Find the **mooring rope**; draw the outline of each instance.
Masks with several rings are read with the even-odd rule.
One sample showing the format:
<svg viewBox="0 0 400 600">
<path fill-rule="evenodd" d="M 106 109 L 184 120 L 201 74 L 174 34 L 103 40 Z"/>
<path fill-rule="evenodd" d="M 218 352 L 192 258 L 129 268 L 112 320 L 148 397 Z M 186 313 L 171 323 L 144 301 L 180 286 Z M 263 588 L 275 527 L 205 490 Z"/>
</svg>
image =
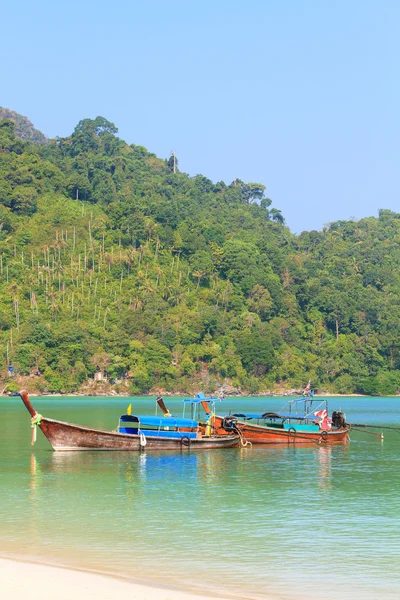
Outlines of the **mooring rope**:
<svg viewBox="0 0 400 600">
<path fill-rule="evenodd" d="M 367 434 L 373 435 L 383 440 L 384 438 L 384 437 L 383 433 L 379 433 L 370 431 L 365 431 L 365 430 L 353 427 L 351 427 L 352 430 Z"/>
<path fill-rule="evenodd" d="M 246 447 L 248 446 L 252 447 L 252 442 L 245 440 L 243 435 L 239 428 L 238 429 L 236 425 L 233 425 L 234 428 L 237 432 L 239 436 L 241 444 L 242 447 Z"/>
<path fill-rule="evenodd" d="M 380 425 L 382 426 L 377 425 L 361 424 L 354 424 L 348 423 L 347 425 L 351 428 L 360 428 L 364 429 L 366 428 L 379 429 L 383 429 L 395 431 L 395 432 L 400 433 L 400 428 L 398 427 L 388 426 Z"/>
</svg>

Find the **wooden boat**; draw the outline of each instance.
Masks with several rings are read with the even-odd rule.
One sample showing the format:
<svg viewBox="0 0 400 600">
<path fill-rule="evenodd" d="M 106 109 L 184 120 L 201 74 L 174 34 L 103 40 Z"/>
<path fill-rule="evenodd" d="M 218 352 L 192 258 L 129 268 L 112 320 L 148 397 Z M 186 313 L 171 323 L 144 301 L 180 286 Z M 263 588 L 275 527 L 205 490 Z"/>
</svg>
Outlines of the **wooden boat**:
<svg viewBox="0 0 400 600">
<path fill-rule="evenodd" d="M 27 393 L 24 389 L 19 394 L 31 416 L 32 429 L 33 433 L 32 444 L 36 437 L 36 430 L 38 426 L 55 451 L 100 450 L 120 451 L 161 450 L 178 450 L 183 448 L 198 449 L 206 449 L 229 448 L 238 445 L 240 438 L 239 434 L 233 430 L 227 435 L 222 435 L 205 430 L 197 421 L 190 419 L 169 417 L 121 415 L 117 431 L 100 430 L 46 418 L 36 412 L 29 399 Z"/>
<path fill-rule="evenodd" d="M 202 405 L 209 419 L 212 423 L 212 430 L 217 434 L 223 435 L 232 431 L 237 431 L 244 440 L 253 444 L 333 444 L 346 443 L 349 439 L 350 425 L 346 424 L 344 415 L 340 412 L 333 412 L 330 419 L 328 415 L 328 404 L 326 399 L 316 400 L 311 392 L 310 395 L 296 400 L 289 401 L 281 413 L 270 412 L 262 413 L 238 413 L 224 417 L 213 414 L 207 400 L 202 400 Z"/>
</svg>

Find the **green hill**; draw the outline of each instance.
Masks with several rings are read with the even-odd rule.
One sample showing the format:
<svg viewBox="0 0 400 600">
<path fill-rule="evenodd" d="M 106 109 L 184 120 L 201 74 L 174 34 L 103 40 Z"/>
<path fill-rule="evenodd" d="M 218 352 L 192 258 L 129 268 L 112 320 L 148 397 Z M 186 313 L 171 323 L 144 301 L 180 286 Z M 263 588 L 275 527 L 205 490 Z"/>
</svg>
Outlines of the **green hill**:
<svg viewBox="0 0 400 600">
<path fill-rule="evenodd" d="M 106 378 L 117 392 L 141 393 L 214 391 L 224 384 L 248 393 L 300 387 L 309 379 L 319 389 L 348 393 L 396 393 L 400 385 L 398 307 L 399 303 L 400 215 L 382 210 L 378 219 L 334 223 L 322 232 L 311 231 L 295 237 L 285 226 L 281 211 L 272 207 L 262 184 L 237 181 L 228 184 L 174 171 L 174 162 L 161 160 L 141 146 L 128 145 L 118 138 L 115 126 L 103 118 L 81 120 L 70 137 L 38 145 L 20 139 L 10 118 L 0 121 L 0 339 L 3 350 L 0 360 L 3 387 L 13 390 L 23 383 L 33 391 L 54 392 L 110 390 L 94 380 Z"/>
</svg>

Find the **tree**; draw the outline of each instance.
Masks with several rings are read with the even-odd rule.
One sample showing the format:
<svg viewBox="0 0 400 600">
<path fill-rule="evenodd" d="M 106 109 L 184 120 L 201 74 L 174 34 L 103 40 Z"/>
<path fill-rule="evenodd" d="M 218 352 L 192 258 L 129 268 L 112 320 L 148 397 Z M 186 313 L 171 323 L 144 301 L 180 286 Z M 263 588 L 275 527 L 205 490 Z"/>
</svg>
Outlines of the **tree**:
<svg viewBox="0 0 400 600">
<path fill-rule="evenodd" d="M 178 160 L 176 156 L 172 151 L 169 159 L 167 160 L 166 161 L 167 166 L 170 171 L 170 172 L 175 173 L 178 171 Z"/>
<path fill-rule="evenodd" d="M 272 220 L 283 225 L 285 222 L 285 220 L 283 216 L 281 211 L 275 208 L 272 208 L 270 211 L 270 216 Z"/>
<path fill-rule="evenodd" d="M 271 342 L 256 331 L 243 331 L 234 342 L 243 365 L 248 373 L 253 373 L 258 376 L 262 376 L 272 368 L 275 363 L 275 353 Z"/>
<path fill-rule="evenodd" d="M 268 317 L 273 306 L 273 301 L 270 292 L 264 287 L 258 284 L 256 284 L 252 289 L 250 293 L 247 302 L 249 309 L 258 314 L 264 319 Z"/>
<path fill-rule="evenodd" d="M 114 124 L 101 117 L 96 117 L 96 119 L 84 119 L 79 122 L 74 131 L 71 137 L 71 143 L 69 149 L 70 156 L 76 156 L 82 153 L 98 151 L 101 147 L 102 139 L 106 142 L 110 143 L 110 136 L 114 137 L 118 130 Z M 106 153 L 110 154 L 110 150 Z"/>
<path fill-rule="evenodd" d="M 265 186 L 259 183 L 245 183 L 237 178 L 233 183 L 234 187 L 239 187 L 243 199 L 248 205 L 255 201 L 260 200 L 260 201 L 264 198 Z"/>
<path fill-rule="evenodd" d="M 111 363 L 111 359 L 109 354 L 107 352 L 101 351 L 93 355 L 90 361 L 92 365 L 96 367 L 96 369 L 102 372 L 103 376 L 104 376 L 107 370 L 107 369 Z"/>
</svg>

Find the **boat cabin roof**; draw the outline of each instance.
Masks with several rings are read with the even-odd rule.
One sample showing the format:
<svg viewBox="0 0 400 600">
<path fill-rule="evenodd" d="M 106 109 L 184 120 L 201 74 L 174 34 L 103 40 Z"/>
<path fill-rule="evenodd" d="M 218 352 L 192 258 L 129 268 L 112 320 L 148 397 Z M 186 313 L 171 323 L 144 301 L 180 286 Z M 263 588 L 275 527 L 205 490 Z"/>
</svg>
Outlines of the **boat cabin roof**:
<svg viewBox="0 0 400 600">
<path fill-rule="evenodd" d="M 125 423 L 132 423 L 140 425 L 142 427 L 148 426 L 153 427 L 164 427 L 187 428 L 198 428 L 198 423 L 196 420 L 187 418 L 166 417 L 142 415 L 138 416 L 125 414 L 120 416 L 120 422 Z"/>
<path fill-rule="evenodd" d="M 322 420 L 322 417 L 315 414 L 322 410 L 327 410 L 327 399 L 315 398 L 313 393 L 307 396 L 297 399 L 292 399 L 288 401 L 281 411 L 277 412 L 271 411 L 266 411 L 262 413 L 236 413 L 232 416 L 245 420 L 250 420 L 281 419 L 282 421 L 289 420 L 315 421 Z"/>
<path fill-rule="evenodd" d="M 207 397 L 202 393 L 198 395 L 194 398 L 188 398 L 183 400 L 184 403 L 197 404 L 201 403 L 201 402 L 205 401 L 209 403 L 214 403 L 221 400 L 221 398 L 213 397 Z"/>
</svg>

